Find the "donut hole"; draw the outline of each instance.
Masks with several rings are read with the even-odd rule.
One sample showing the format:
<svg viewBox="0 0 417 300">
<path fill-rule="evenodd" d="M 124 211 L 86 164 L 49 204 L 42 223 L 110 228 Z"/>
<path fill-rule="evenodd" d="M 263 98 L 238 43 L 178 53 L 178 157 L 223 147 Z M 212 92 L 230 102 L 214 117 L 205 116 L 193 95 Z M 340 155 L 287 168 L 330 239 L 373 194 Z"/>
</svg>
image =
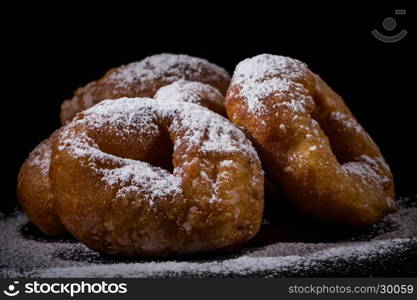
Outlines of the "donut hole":
<svg viewBox="0 0 417 300">
<path fill-rule="evenodd" d="M 154 141 L 153 148 L 154 150 L 147 153 L 147 157 L 143 160 L 153 165 L 164 169 L 171 173 L 173 173 L 174 168 L 173 164 L 173 160 L 174 144 L 170 137 L 168 132 L 165 129 L 158 138 Z"/>
<path fill-rule="evenodd" d="M 373 143 L 349 110 L 345 105 L 343 99 L 336 93 L 323 81 L 318 77 L 316 77 L 315 86 L 312 96 L 314 100 L 315 107 L 310 116 L 318 122 L 323 132 L 328 138 L 332 151 L 340 164 L 343 164 L 358 160 L 356 159 L 362 155 L 375 156 L 381 155 L 376 147 L 372 147 Z"/>
<path fill-rule="evenodd" d="M 332 127 L 327 120 L 326 113 L 321 107 L 317 106 L 316 107 L 311 114 L 311 118 L 318 123 L 321 129 L 328 139 L 332 152 L 335 156 L 340 165 L 349 162 L 351 159 L 346 153 L 345 149 L 343 149 L 343 144 L 337 139 L 335 135 L 335 131 Z"/>
<path fill-rule="evenodd" d="M 102 130 L 95 130 L 88 135 L 96 142 L 98 147 L 102 152 L 113 155 L 118 157 L 146 162 L 152 165 L 166 170 L 172 174 L 174 168 L 172 160 L 174 145 L 166 129 L 160 127 L 156 130 L 148 132 L 148 131 L 132 134 L 129 128 L 118 129 L 110 128 L 103 126 Z"/>
<path fill-rule="evenodd" d="M 342 128 L 340 123 L 337 123 L 337 120 L 331 118 L 330 116 L 332 109 L 330 105 L 331 101 L 326 95 L 318 92 L 317 91 L 313 98 L 316 105 L 314 109 L 311 113 L 311 118 L 316 121 L 319 125 L 321 129 L 328 139 L 332 152 L 335 156 L 340 165 L 342 164 L 350 162 L 355 159 L 358 155 L 358 151 L 359 145 L 350 145 L 346 140 L 348 132 Z"/>
</svg>

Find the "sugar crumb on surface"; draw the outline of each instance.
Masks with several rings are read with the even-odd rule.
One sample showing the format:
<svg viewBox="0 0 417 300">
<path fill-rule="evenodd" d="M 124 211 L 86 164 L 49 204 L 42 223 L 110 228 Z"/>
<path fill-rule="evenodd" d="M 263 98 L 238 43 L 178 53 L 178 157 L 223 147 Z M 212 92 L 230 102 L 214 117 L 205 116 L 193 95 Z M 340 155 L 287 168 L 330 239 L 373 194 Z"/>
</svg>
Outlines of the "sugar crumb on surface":
<svg viewBox="0 0 417 300">
<path fill-rule="evenodd" d="M 22 235 L 21 227 L 28 221 L 22 214 L 0 219 L 0 227 L 2 231 L 0 250 L 0 275 L 4 277 L 207 277 L 258 276 L 262 277 L 279 276 L 301 276 L 319 274 L 330 274 L 347 275 L 356 270 L 368 271 L 370 263 L 374 268 L 380 263 L 382 269 L 389 259 L 404 259 L 403 255 L 417 252 L 417 205 L 408 199 L 403 199 L 399 201 L 401 209 L 394 214 L 388 215 L 382 223 L 371 226 L 367 235 L 336 242 L 278 242 L 263 246 L 242 249 L 241 251 L 212 259 L 181 259 L 156 261 L 144 260 L 130 262 L 113 260 L 101 256 L 79 243 L 64 241 L 51 241 L 33 238 Z"/>
</svg>

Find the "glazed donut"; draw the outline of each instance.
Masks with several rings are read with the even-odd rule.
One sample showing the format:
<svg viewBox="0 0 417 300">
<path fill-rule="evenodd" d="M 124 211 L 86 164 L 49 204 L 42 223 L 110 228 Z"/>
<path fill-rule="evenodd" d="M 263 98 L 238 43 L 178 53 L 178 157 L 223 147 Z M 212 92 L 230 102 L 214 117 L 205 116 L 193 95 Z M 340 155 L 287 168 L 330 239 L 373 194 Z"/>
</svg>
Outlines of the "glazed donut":
<svg viewBox="0 0 417 300">
<path fill-rule="evenodd" d="M 158 90 L 154 97 L 154 99 L 165 102 L 170 101 L 178 101 L 194 103 L 205 107 L 223 116 L 226 116 L 226 113 L 224 103 L 224 99 L 221 93 L 215 88 L 209 85 L 200 82 L 196 82 L 183 80 L 179 80 L 171 84 L 163 87 Z"/>
<path fill-rule="evenodd" d="M 51 236 L 58 236 L 66 232 L 65 228 L 60 219 L 57 212 L 55 200 L 51 188 L 49 177 L 49 168 L 52 149 L 52 141 L 56 133 L 42 142 L 31 152 L 19 171 L 17 189 L 17 200 L 24 210 L 29 220 L 37 226 L 44 233 Z"/>
<path fill-rule="evenodd" d="M 264 54 L 240 62 L 236 68 L 225 100 L 226 110 L 231 121 L 246 130 L 250 135 L 259 154 L 266 173 L 271 182 L 279 188 L 298 211 L 320 220 L 344 226 L 364 226 L 378 222 L 387 214 L 396 211 L 396 206 L 392 174 L 377 146 L 353 116 L 341 97 L 329 88 L 320 77 L 312 73 L 304 63 L 287 57 Z"/>
<path fill-rule="evenodd" d="M 193 103 L 156 101 L 152 99 L 123 98 L 116 101 L 106 100 L 78 114 L 60 133 L 54 144 L 50 169 L 51 184 L 56 197 L 59 215 L 66 228 L 79 240 L 92 249 L 104 253 L 134 257 L 147 256 L 153 257 L 175 254 L 188 254 L 211 250 L 232 249 L 252 238 L 260 227 L 263 210 L 263 172 L 256 152 L 244 134 L 226 119 L 207 109 Z M 168 159 L 161 154 L 172 158 L 172 167 L 162 167 L 157 164 Z"/>
<path fill-rule="evenodd" d="M 224 95 L 230 82 L 230 76 L 224 69 L 201 58 L 192 57 L 187 55 L 168 54 L 167 53 L 150 56 L 138 62 L 134 62 L 120 67 L 109 70 L 101 79 L 94 81 L 75 91 L 74 96 L 71 100 L 64 101 L 61 107 L 61 122 L 64 124 L 73 118 L 75 114 L 105 99 L 115 99 L 123 97 L 153 97 L 159 88 L 181 79 L 200 82 L 208 84 L 216 88 Z"/>
</svg>

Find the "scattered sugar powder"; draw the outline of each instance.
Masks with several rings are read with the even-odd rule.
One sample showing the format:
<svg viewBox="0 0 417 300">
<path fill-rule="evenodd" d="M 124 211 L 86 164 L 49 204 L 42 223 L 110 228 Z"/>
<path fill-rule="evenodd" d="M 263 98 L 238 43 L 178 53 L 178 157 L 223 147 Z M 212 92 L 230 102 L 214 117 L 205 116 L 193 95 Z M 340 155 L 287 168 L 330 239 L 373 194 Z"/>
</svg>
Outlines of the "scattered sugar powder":
<svg viewBox="0 0 417 300">
<path fill-rule="evenodd" d="M 380 168 L 380 166 L 388 168 L 387 164 L 381 158 L 377 157 L 372 158 L 366 155 L 362 155 L 358 157 L 359 161 L 344 163 L 342 167 L 347 173 L 353 174 L 359 177 L 362 181 L 367 182 L 371 182 L 382 185 L 385 183 L 390 181 L 390 179 L 384 175 L 377 172 L 376 169 Z"/>
<path fill-rule="evenodd" d="M 281 257 L 253 257 L 245 255 L 234 259 L 229 259 L 218 261 L 199 263 L 191 262 L 158 262 L 106 265 L 97 265 L 82 267 L 52 268 L 43 270 L 38 273 L 29 274 L 29 276 L 44 277 L 143 277 L 155 277 L 178 276 L 182 274 L 186 276 L 192 274 L 195 276 L 202 275 L 220 274 L 224 276 L 232 275 L 249 276 L 252 274 L 269 272 L 273 274 L 274 272 L 296 270 L 301 270 L 305 268 L 318 268 L 322 267 L 323 263 L 333 263 L 337 264 L 340 260 L 351 260 L 359 263 L 372 257 L 376 258 L 388 252 L 392 252 L 403 247 L 409 243 L 409 239 L 396 239 L 389 242 L 383 241 L 377 241 L 371 244 L 359 245 L 351 245 L 329 248 L 307 256 L 292 255 Z"/>
<path fill-rule="evenodd" d="M 246 59 L 238 64 L 233 75 L 232 84 L 238 85 L 240 89 L 239 94 L 243 96 L 247 104 L 247 108 L 250 112 L 262 114 L 266 112 L 266 108 L 262 100 L 272 95 L 278 96 L 285 95 L 293 100 L 287 102 L 282 102 L 275 104 L 281 106 L 285 106 L 295 112 L 304 112 L 306 103 L 312 101 L 311 97 L 306 96 L 306 91 L 300 81 L 306 74 L 307 66 L 298 60 L 283 56 L 279 56 L 268 54 L 262 54 L 252 58 Z"/>
<path fill-rule="evenodd" d="M 28 232 L 26 217 L 21 214 L 11 217 L 0 217 L 0 228 L 2 232 L 0 239 L 0 276 L 5 277 L 219 277 L 242 276 L 268 277 L 295 276 L 325 276 L 362 275 L 366 276 L 398 271 L 400 265 L 404 268 L 413 263 L 417 257 L 417 198 L 399 201 L 400 209 L 394 214 L 388 215 L 381 223 L 373 225 L 362 233 L 357 233 L 352 237 L 338 241 L 316 242 L 272 242 L 265 245 L 248 247 L 242 249 L 238 252 L 215 257 L 211 259 L 203 257 L 199 258 L 153 261 L 146 260 L 129 262 L 101 256 L 79 243 L 69 240 L 53 240 Z M 321 233 L 314 234 L 321 237 Z"/>
<path fill-rule="evenodd" d="M 175 54 L 163 53 L 147 57 L 140 61 L 131 63 L 121 67 L 107 78 L 110 82 L 114 82 L 116 86 L 121 88 L 139 82 L 145 86 L 151 86 L 154 81 L 162 78 L 167 82 L 174 82 L 181 79 L 187 79 L 193 81 L 200 79 L 203 71 L 207 82 L 217 81 L 220 76 L 226 80 L 227 80 L 231 77 L 226 70 L 216 65 L 211 63 L 204 59 L 181 54 Z"/>
<path fill-rule="evenodd" d="M 235 163 L 231 160 L 223 160 L 220 164 L 220 166 L 227 167 L 233 166 L 234 164 Z"/>
<path fill-rule="evenodd" d="M 49 171 L 49 167 L 50 163 L 52 149 L 51 148 L 50 141 L 46 140 L 42 142 L 30 153 L 30 154 L 27 160 L 27 163 L 29 167 L 36 167 L 40 169 L 43 174 L 47 175 Z"/>
<path fill-rule="evenodd" d="M 147 163 L 138 161 L 135 161 L 122 167 L 103 171 L 104 175 L 103 180 L 107 182 L 108 184 L 113 185 L 117 183 L 122 183 L 122 186 L 117 192 L 116 197 L 126 195 L 124 194 L 133 192 L 144 195 L 152 206 L 154 204 L 154 200 L 165 195 L 181 194 L 181 183 L 180 178 L 173 175 L 164 169 L 153 167 Z M 127 186 L 123 183 L 130 183 Z"/>
<path fill-rule="evenodd" d="M 358 122 L 351 117 L 338 111 L 337 111 L 330 113 L 330 119 L 336 120 L 342 123 L 346 127 L 354 129 L 357 133 L 361 133 L 363 131 L 362 127 L 358 124 Z"/>
</svg>

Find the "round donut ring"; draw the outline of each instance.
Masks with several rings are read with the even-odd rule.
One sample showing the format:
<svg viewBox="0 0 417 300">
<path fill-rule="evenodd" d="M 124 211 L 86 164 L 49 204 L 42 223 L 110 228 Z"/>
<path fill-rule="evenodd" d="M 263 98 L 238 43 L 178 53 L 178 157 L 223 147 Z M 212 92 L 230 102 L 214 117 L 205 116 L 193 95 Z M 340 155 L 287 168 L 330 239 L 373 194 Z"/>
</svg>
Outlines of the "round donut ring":
<svg viewBox="0 0 417 300">
<path fill-rule="evenodd" d="M 246 130 L 250 135 L 259 154 L 268 177 L 285 195 L 293 204 L 298 211 L 321 220 L 344 226 L 364 226 L 378 222 L 387 214 L 396 211 L 393 178 L 389 168 L 375 143 L 359 124 L 345 104 L 342 98 L 333 91 L 316 75 L 311 72 L 303 62 L 286 57 L 264 54 L 242 61 L 236 68 L 225 101 L 227 113 L 231 121 Z"/>
<path fill-rule="evenodd" d="M 84 110 L 105 99 L 117 99 L 123 97 L 153 97 L 159 88 L 181 79 L 200 82 L 208 84 L 216 88 L 224 95 L 230 83 L 230 76 L 226 70 L 201 58 L 193 57 L 186 55 L 180 55 L 164 53 L 150 56 L 140 61 L 131 63 L 120 67 L 109 70 L 101 79 L 92 82 L 83 87 L 76 90 L 72 99 L 64 101 L 61 107 L 61 123 L 64 124 L 72 119 L 76 113 Z"/>
<path fill-rule="evenodd" d="M 106 100 L 79 114 L 60 133 L 54 144 L 50 169 L 50 176 L 53 190 L 56 197 L 59 215 L 65 226 L 75 237 L 90 248 L 103 253 L 134 257 L 141 256 L 161 256 L 173 254 L 185 254 L 237 247 L 255 235 L 260 227 L 263 210 L 263 172 L 256 152 L 242 131 L 221 116 L 195 104 L 180 102 L 161 102 L 150 99 L 123 98 L 116 101 Z M 158 163 L 167 159 L 162 155 L 172 157 L 172 168 L 162 168 Z"/>
<path fill-rule="evenodd" d="M 200 105 L 209 109 L 225 117 L 226 117 L 226 113 L 224 103 L 224 99 L 221 93 L 215 88 L 209 85 L 200 82 L 196 82 L 183 80 L 179 80 L 171 84 L 163 87 L 158 90 L 154 97 L 156 100 L 165 102 L 169 101 L 180 102 L 185 102 L 194 103 Z"/>
<path fill-rule="evenodd" d="M 38 226 L 42 232 L 48 235 L 53 236 L 61 235 L 66 232 L 65 228 L 59 218 L 56 208 L 55 201 L 50 187 L 49 176 L 49 170 L 52 140 L 55 133 L 50 138 L 41 143 L 30 155 L 21 169 L 18 180 L 18 201 L 26 213 L 31 222 Z M 170 101 L 179 101 L 195 103 L 205 107 L 215 112 L 225 116 L 224 98 L 217 89 L 204 83 L 180 80 L 158 90 L 155 96 L 156 100 L 165 102 Z M 156 163 L 161 166 L 168 168 L 172 168 L 172 161 L 168 158 L 168 154 L 162 154 L 161 157 L 166 157 L 165 161 L 161 159 Z"/>
<path fill-rule="evenodd" d="M 58 216 L 55 199 L 52 192 L 49 177 L 49 168 L 52 149 L 52 140 L 57 133 L 56 132 L 50 137 L 42 142 L 31 152 L 19 171 L 17 189 L 17 200 L 24 210 L 29 220 L 37 226 L 44 233 L 51 236 L 59 236 L 67 231 Z"/>
</svg>

